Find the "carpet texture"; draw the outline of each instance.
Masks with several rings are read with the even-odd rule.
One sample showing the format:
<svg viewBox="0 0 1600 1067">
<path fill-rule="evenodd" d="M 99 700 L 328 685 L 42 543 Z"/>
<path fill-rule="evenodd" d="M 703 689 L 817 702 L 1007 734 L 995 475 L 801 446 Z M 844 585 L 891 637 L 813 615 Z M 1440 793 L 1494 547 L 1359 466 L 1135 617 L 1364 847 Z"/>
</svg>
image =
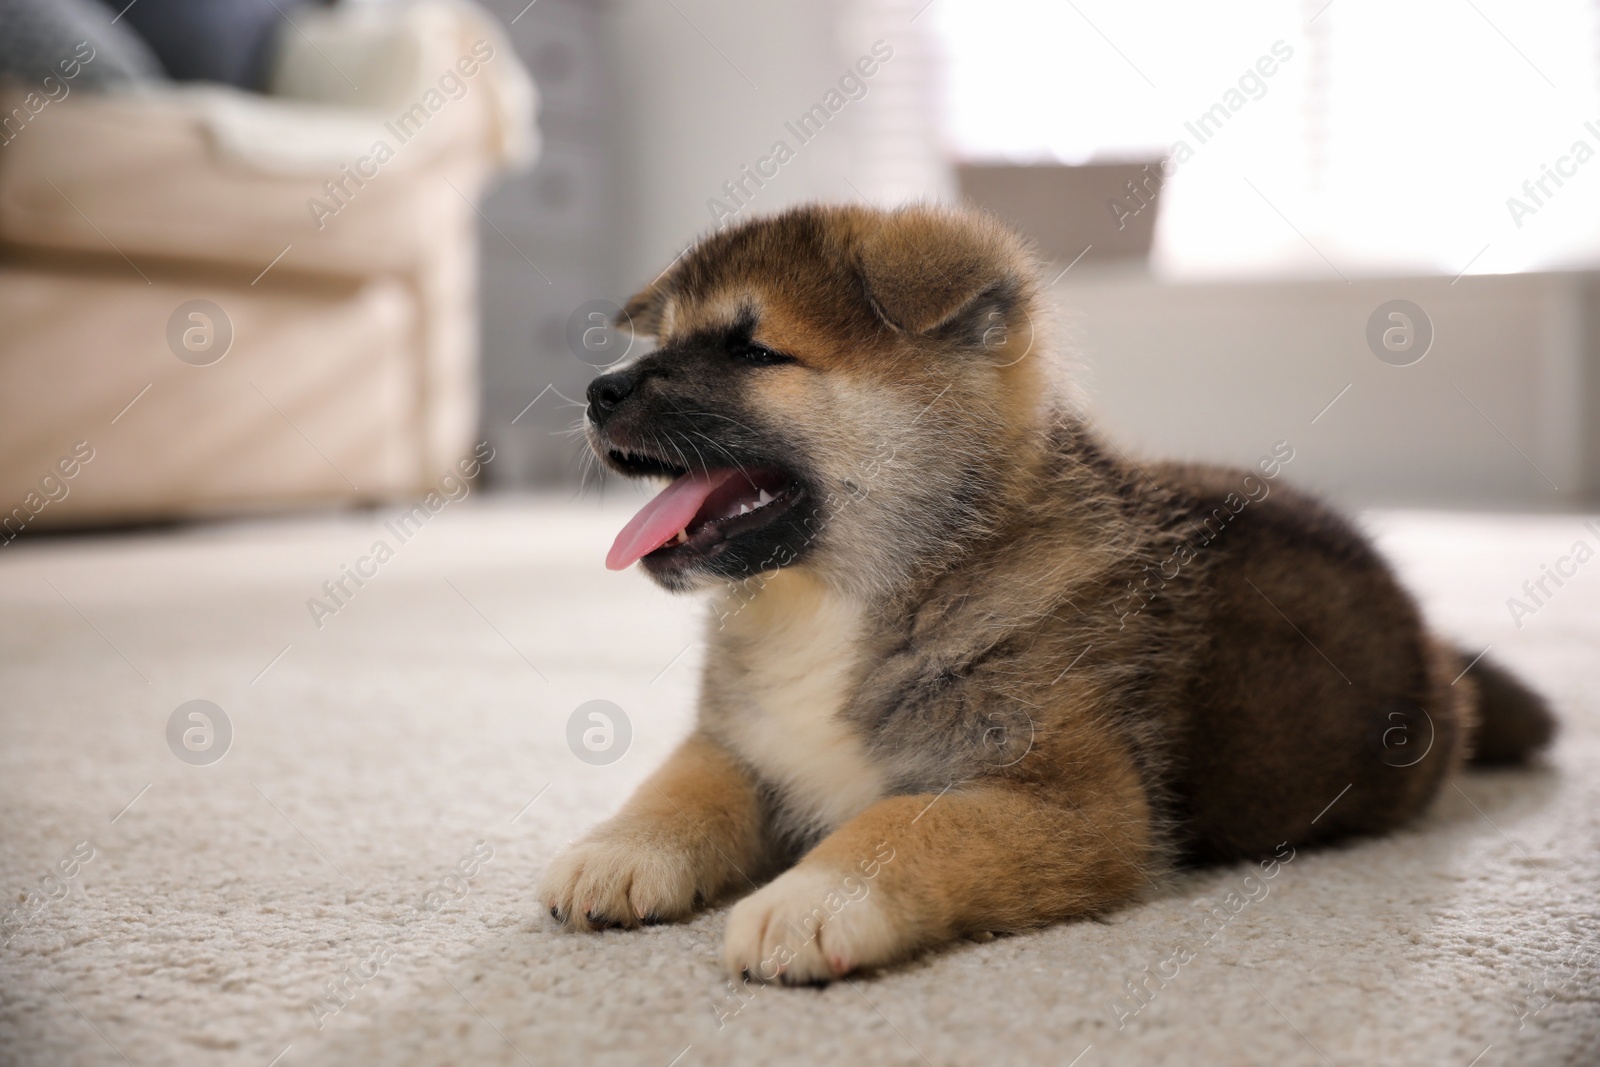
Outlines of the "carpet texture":
<svg viewBox="0 0 1600 1067">
<path fill-rule="evenodd" d="M 0 969 L 0 1062 L 8 1064 L 591 1064 L 659 1067 L 743 1063 L 1004 1064 L 1535 1064 L 1600 1064 L 1600 562 L 1589 562 L 1519 621 L 1505 603 L 1581 539 L 1600 547 L 1580 518 L 1379 513 L 1365 518 L 1425 603 L 1438 629 L 1519 669 L 1556 702 L 1565 732 L 1541 768 L 1463 776 L 1421 822 L 1388 838 L 1298 854 L 1267 880 L 1251 865 L 1196 872 L 1103 920 L 1069 923 L 1035 934 L 959 944 L 896 970 L 816 990 L 729 990 L 717 968 L 725 909 L 682 924 L 589 936 L 556 931 L 533 892 L 556 847 L 610 813 L 688 728 L 700 655 L 696 606 L 600 563 L 630 505 L 473 498 L 448 505 L 403 540 L 380 514 L 193 527 L 121 536 L 20 540 L 0 551 L 0 883 L 6 890 Z M 613 702 L 611 742 L 614 763 L 585 762 L 567 740 L 574 710 L 592 699 Z M 345 566 L 372 575 L 329 597 Z"/>
</svg>

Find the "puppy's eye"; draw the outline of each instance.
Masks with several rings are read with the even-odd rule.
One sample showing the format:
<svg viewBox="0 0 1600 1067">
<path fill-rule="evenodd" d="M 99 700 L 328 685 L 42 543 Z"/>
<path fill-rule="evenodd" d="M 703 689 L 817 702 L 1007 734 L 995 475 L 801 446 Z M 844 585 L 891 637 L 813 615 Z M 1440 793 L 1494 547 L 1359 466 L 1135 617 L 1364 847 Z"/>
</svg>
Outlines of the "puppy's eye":
<svg viewBox="0 0 1600 1067">
<path fill-rule="evenodd" d="M 738 357 L 748 363 L 759 366 L 770 366 L 796 362 L 792 357 L 779 353 L 763 345 L 751 343 L 739 350 Z"/>
</svg>

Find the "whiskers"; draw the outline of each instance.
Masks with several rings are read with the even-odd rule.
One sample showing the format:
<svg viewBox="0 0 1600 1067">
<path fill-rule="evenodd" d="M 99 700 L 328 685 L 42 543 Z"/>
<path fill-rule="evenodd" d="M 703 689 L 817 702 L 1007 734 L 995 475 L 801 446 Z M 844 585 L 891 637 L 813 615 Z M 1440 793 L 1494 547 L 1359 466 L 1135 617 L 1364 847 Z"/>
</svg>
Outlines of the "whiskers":
<svg viewBox="0 0 1600 1067">
<path fill-rule="evenodd" d="M 689 429 L 688 434 L 701 440 L 713 451 L 726 457 L 728 461 L 721 469 L 734 469 L 754 488 L 755 484 L 747 472 L 748 467 L 736 454 L 707 434 L 695 429 Z M 737 426 L 755 436 L 755 431 L 743 423 L 729 417 L 710 412 L 673 409 L 671 413 L 686 420 L 701 417 L 720 418 Z M 700 457 L 703 470 L 708 474 L 711 469 L 697 445 L 690 441 L 690 445 Z"/>
<path fill-rule="evenodd" d="M 552 431 L 580 444 L 576 459 L 579 465 L 578 497 L 586 496 L 592 484 L 603 495 L 608 476 L 618 473 L 597 450 L 610 448 L 647 454 L 672 467 L 706 476 L 715 471 L 735 471 L 753 488 L 758 488 L 750 463 L 743 459 L 729 446 L 695 425 L 696 418 L 715 418 L 731 423 L 755 437 L 755 431 L 736 419 L 704 411 L 690 411 L 667 408 L 667 414 L 674 417 L 667 426 L 630 426 L 626 432 L 627 445 L 612 441 L 604 431 L 595 430 L 585 414 L 564 430 Z M 586 409 L 586 405 L 568 400 L 568 406 Z"/>
</svg>

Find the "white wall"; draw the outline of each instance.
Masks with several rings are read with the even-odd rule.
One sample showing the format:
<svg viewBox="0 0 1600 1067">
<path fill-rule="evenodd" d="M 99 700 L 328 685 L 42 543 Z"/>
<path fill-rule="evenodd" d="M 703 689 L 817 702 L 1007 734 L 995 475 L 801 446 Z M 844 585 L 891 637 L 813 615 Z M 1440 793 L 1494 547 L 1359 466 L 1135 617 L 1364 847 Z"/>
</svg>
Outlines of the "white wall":
<svg viewBox="0 0 1600 1067">
<path fill-rule="evenodd" d="M 732 206 L 721 186 L 770 153 L 776 140 L 785 140 L 796 156 L 750 199 L 748 212 L 763 213 L 809 199 L 891 201 L 949 194 L 953 184 L 937 146 L 933 49 L 915 4 L 898 0 L 765 0 L 758 4 L 719 0 L 618 0 L 610 10 L 611 66 L 620 102 L 616 139 L 624 176 L 620 223 L 629 230 L 616 269 L 620 286 L 631 289 L 650 280 L 692 240 L 715 224 L 706 202 L 716 196 Z M 843 106 L 821 133 L 804 145 L 784 126 L 821 101 L 847 71 L 881 39 L 894 53 L 866 83 L 866 95 Z"/>
</svg>

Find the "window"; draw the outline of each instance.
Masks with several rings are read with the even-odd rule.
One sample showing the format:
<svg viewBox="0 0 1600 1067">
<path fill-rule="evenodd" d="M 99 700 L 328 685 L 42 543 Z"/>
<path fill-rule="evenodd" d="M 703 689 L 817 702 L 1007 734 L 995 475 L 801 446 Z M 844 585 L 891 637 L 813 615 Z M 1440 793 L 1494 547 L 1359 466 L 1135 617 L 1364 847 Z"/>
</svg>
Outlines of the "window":
<svg viewBox="0 0 1600 1067">
<path fill-rule="evenodd" d="M 1131 5 L 1108 0 L 937 0 L 929 10 L 945 55 L 944 132 L 947 150 L 959 159 L 1074 162 L 1176 155 L 1163 198 L 1155 255 L 1157 270 L 1175 275 L 1296 271 L 1316 277 L 1394 272 L 1507 272 L 1600 261 L 1600 15 L 1583 0 L 1405 0 L 1346 0 L 1208 5 L 1157 0 Z"/>
</svg>

